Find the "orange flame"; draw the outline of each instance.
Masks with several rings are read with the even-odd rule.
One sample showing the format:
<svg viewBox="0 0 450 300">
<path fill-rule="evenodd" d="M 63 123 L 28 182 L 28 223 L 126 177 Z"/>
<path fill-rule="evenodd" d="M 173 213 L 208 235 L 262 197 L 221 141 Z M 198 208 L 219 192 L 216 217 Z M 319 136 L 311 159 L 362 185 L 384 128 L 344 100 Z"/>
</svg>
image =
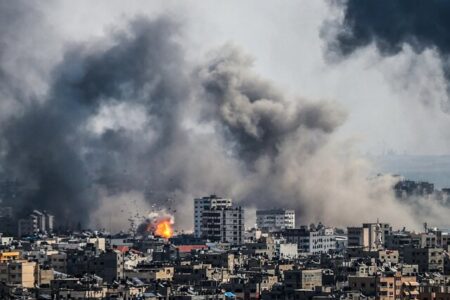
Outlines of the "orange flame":
<svg viewBox="0 0 450 300">
<path fill-rule="evenodd" d="M 172 237 L 174 232 L 170 220 L 164 219 L 166 220 L 162 220 L 156 223 L 156 228 L 154 232 L 154 234 L 167 239 Z"/>
</svg>

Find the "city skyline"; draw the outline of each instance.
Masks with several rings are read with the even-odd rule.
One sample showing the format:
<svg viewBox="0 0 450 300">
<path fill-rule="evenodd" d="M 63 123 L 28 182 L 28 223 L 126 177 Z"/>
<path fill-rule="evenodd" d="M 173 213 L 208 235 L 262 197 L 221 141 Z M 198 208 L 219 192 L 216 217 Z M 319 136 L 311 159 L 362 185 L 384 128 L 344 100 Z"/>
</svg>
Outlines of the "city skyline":
<svg viewBox="0 0 450 300">
<path fill-rule="evenodd" d="M 368 10 L 384 13 L 383 6 L 352 1 L 305 1 L 282 3 L 230 2 L 214 5 L 207 2 L 137 1 L 132 5 L 125 5 L 119 1 L 91 3 L 86 1 L 31 3 L 18 1 L 13 4 L 2 1 L 0 116 L 0 174 L 4 179 L 21 181 L 28 189 L 11 201 L 20 215 L 37 208 L 61 216 L 65 222 L 86 227 L 127 227 L 130 209 L 150 212 L 153 205 L 174 214 L 179 228 L 192 227 L 190 199 L 213 193 L 229 197 L 250 210 L 270 208 L 273 202 L 296 210 L 297 218 L 307 223 L 317 220 L 343 226 L 353 217 L 358 223 L 377 215 L 394 224 L 419 228 L 426 219 L 446 226 L 450 209 L 447 204 L 418 197 L 410 201 L 399 201 L 391 190 L 401 174 L 408 179 L 434 182 L 439 189 L 449 186 L 445 155 L 450 153 L 446 62 L 447 42 L 433 29 L 446 27 L 446 17 L 435 14 L 434 7 L 447 8 L 443 3 L 429 2 L 419 14 L 401 26 L 394 23 L 395 14 L 386 14 L 386 20 L 373 18 Z M 402 2 L 394 10 L 405 17 L 415 5 Z M 435 23 L 426 23 L 427 17 L 435 17 Z"/>
<path fill-rule="evenodd" d="M 0 0 L 0 300 L 450 300 L 450 90 L 450 0 L 182 0 L 76 0 Z"/>
</svg>

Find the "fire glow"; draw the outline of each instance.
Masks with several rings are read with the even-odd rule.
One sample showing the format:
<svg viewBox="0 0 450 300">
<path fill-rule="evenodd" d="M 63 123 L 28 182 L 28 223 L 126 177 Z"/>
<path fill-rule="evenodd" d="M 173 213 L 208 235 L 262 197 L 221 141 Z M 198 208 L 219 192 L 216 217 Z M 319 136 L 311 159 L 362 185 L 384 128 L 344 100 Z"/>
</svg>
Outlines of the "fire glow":
<svg viewBox="0 0 450 300">
<path fill-rule="evenodd" d="M 147 217 L 139 226 L 138 230 L 137 230 L 139 234 L 146 234 L 150 233 L 155 236 L 161 237 L 167 239 L 173 237 L 174 233 L 174 216 L 166 211 L 164 210 L 156 210 L 158 211 L 153 211 L 149 213 Z"/>
<path fill-rule="evenodd" d="M 174 232 L 170 219 L 164 219 L 156 222 L 154 233 L 156 235 L 167 239 L 172 237 Z"/>
</svg>

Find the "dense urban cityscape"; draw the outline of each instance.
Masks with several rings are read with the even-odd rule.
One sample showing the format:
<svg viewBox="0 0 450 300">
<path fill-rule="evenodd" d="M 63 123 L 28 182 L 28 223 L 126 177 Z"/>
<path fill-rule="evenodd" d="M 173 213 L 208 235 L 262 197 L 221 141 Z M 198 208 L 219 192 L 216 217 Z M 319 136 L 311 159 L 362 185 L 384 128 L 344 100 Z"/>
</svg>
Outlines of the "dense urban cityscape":
<svg viewBox="0 0 450 300">
<path fill-rule="evenodd" d="M 42 0 L 0 0 L 0 300 L 328 300 L 450 300 L 450 0 L 208 0 Z"/>
<path fill-rule="evenodd" d="M 141 225 L 131 222 L 128 232 L 113 234 L 103 231 L 71 228 L 59 233 L 55 226 L 59 217 L 35 209 L 27 216 L 17 220 L 16 232 L 4 230 L 14 223 L 13 208 L 2 206 L 0 218 L 3 231 L 0 235 L 0 299 L 234 299 L 450 299 L 450 258 L 449 253 L 450 233 L 425 224 L 422 231 L 410 231 L 406 228 L 395 228 L 381 220 L 371 220 L 357 226 L 337 228 L 322 223 L 306 225 L 296 224 L 295 210 L 283 208 L 257 210 L 255 228 L 244 228 L 244 208 L 236 205 L 232 199 L 211 195 L 192 200 L 194 229 L 191 234 L 174 232 L 173 220 L 165 216 L 146 219 Z M 436 191 L 431 183 L 402 180 L 394 187 L 397 197 L 416 195 L 448 194 L 448 190 Z"/>
</svg>

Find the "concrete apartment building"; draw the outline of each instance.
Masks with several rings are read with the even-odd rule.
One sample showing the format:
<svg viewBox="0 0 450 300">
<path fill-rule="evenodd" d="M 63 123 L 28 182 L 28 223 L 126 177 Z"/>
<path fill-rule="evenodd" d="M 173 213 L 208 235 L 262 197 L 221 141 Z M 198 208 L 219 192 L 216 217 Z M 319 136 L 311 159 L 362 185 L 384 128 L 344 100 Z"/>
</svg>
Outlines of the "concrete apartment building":
<svg viewBox="0 0 450 300">
<path fill-rule="evenodd" d="M 147 267 L 143 265 L 131 270 L 125 270 L 124 276 L 127 278 L 137 278 L 144 282 L 150 282 L 153 280 L 164 280 L 171 281 L 173 277 L 174 273 L 174 266 L 167 267 L 169 266 L 158 267 L 160 268 L 152 267 Z"/>
<path fill-rule="evenodd" d="M 244 210 L 240 207 L 213 207 L 207 210 L 205 208 L 202 213 L 201 221 L 201 237 L 211 241 L 235 244 L 242 244 L 244 237 Z"/>
<path fill-rule="evenodd" d="M 284 281 L 286 289 L 289 290 L 304 289 L 313 290 L 317 287 L 322 286 L 322 269 L 311 269 L 307 270 L 305 269 L 303 270 L 289 270 L 284 272 Z"/>
<path fill-rule="evenodd" d="M 290 229 L 295 228 L 295 210 L 277 209 L 270 209 L 268 210 L 256 210 L 256 216 L 257 228 L 263 231 L 268 232 L 278 231 L 286 229 Z"/>
<path fill-rule="evenodd" d="M 298 251 L 297 244 L 291 243 L 284 243 L 282 244 L 276 244 L 276 256 L 280 259 L 294 259 L 298 257 Z"/>
<path fill-rule="evenodd" d="M 199 255 L 199 259 L 201 259 L 205 264 L 209 264 L 214 268 L 224 268 L 229 270 L 230 271 L 234 270 L 235 266 L 235 258 L 234 254 L 224 252 L 226 253 L 200 253 Z"/>
<path fill-rule="evenodd" d="M 38 274 L 37 263 L 23 260 L 9 260 L 0 262 L 0 282 L 4 282 L 8 284 L 19 285 L 25 288 L 33 288 L 36 283 L 36 275 Z"/>
<path fill-rule="evenodd" d="M 124 278 L 124 257 L 123 253 L 117 250 L 109 249 L 104 252 L 102 252 L 98 255 L 95 255 L 95 252 L 80 251 L 76 250 L 67 251 L 67 258 L 66 263 L 67 273 L 74 276 L 81 276 L 86 273 L 91 274 L 96 274 L 109 283 Z M 62 268 L 64 267 L 64 261 L 62 261 L 60 265 L 58 261 L 56 265 Z M 63 260 L 65 256 L 56 256 L 62 260 Z"/>
<path fill-rule="evenodd" d="M 124 278 L 124 260 L 123 255 L 120 251 L 116 250 L 107 250 L 99 255 L 99 256 L 93 259 L 91 263 L 92 271 L 103 279 L 107 282 L 113 282 L 114 280 L 118 280 Z"/>
<path fill-rule="evenodd" d="M 401 249 L 407 247 L 420 247 L 420 239 L 419 235 L 409 232 L 405 231 L 401 230 L 403 231 L 395 231 L 391 232 L 391 234 L 387 236 L 385 236 L 385 247 L 388 249 Z"/>
<path fill-rule="evenodd" d="M 258 242 L 244 244 L 244 249 L 242 249 L 242 253 L 247 255 L 254 256 L 261 256 L 266 257 L 269 259 L 273 259 L 276 255 L 277 250 L 277 246 L 274 239 L 272 237 L 268 236 L 269 237 L 265 237 L 261 238 Z"/>
<path fill-rule="evenodd" d="M 387 235 L 388 236 L 391 234 L 392 230 L 391 226 L 387 223 L 380 223 L 364 223 L 362 227 L 347 227 L 348 243 L 348 247 L 359 247 L 366 251 L 376 251 L 384 248 Z"/>
<path fill-rule="evenodd" d="M 216 242 L 224 242 L 234 244 L 242 244 L 244 239 L 244 210 L 240 207 L 233 206 L 232 199 L 219 197 L 215 195 L 211 195 L 206 197 L 194 199 L 194 236 Z"/>
<path fill-rule="evenodd" d="M 50 265 L 55 271 L 63 273 L 67 273 L 67 253 L 63 252 L 58 252 L 58 253 L 50 255 L 48 259 Z"/>
<path fill-rule="evenodd" d="M 324 227 L 313 230 L 311 230 L 305 227 L 294 229 L 287 229 L 282 232 L 282 236 L 285 238 L 287 243 L 294 243 L 298 245 L 298 254 L 315 254 L 328 253 L 329 251 L 333 251 L 337 249 L 336 236 L 333 229 Z"/>
<path fill-rule="evenodd" d="M 308 228 L 304 226 L 300 227 L 302 228 L 289 229 L 283 230 L 282 235 L 285 239 L 287 243 L 293 243 L 297 244 L 298 249 L 298 253 L 308 253 L 310 248 L 310 232 Z"/>
<path fill-rule="evenodd" d="M 311 231 L 310 233 L 309 254 L 316 254 L 327 253 L 331 250 L 336 250 L 336 237 L 334 231 L 334 229 L 330 228 L 323 228 L 316 231 Z"/>
<path fill-rule="evenodd" d="M 424 285 L 419 287 L 419 295 L 417 299 L 424 300 L 450 300 L 450 286 L 438 286 L 428 285 Z"/>
<path fill-rule="evenodd" d="M 385 263 L 385 262 L 393 264 L 398 264 L 400 260 L 399 253 L 399 251 L 397 250 L 379 250 L 378 253 L 378 258 L 381 262 Z"/>
<path fill-rule="evenodd" d="M 35 209 L 28 217 L 19 220 L 18 225 L 18 235 L 23 236 L 32 235 L 38 233 L 50 233 L 53 231 L 54 223 L 54 216 L 46 212 L 42 212 Z"/>
<path fill-rule="evenodd" d="M 354 275 L 348 276 L 348 284 L 351 289 L 361 291 L 365 296 L 374 297 L 378 300 L 414 299 L 416 299 L 418 292 L 418 287 L 417 278 L 414 276 L 404 276 L 399 272 L 392 272 L 389 270 L 386 272 L 382 272 L 378 274 L 358 276 L 359 275 Z"/>
<path fill-rule="evenodd" d="M 202 235 L 202 216 L 204 211 L 216 208 L 219 209 L 224 208 L 228 208 L 232 206 L 232 199 L 228 198 L 222 198 L 215 195 L 210 195 L 210 196 L 199 198 L 194 199 L 194 233 L 195 237 L 200 238 Z"/>
<path fill-rule="evenodd" d="M 402 252 L 403 254 L 403 261 L 407 264 L 414 264 L 418 265 L 419 272 L 444 272 L 444 252 L 442 248 L 404 248 Z"/>
</svg>

